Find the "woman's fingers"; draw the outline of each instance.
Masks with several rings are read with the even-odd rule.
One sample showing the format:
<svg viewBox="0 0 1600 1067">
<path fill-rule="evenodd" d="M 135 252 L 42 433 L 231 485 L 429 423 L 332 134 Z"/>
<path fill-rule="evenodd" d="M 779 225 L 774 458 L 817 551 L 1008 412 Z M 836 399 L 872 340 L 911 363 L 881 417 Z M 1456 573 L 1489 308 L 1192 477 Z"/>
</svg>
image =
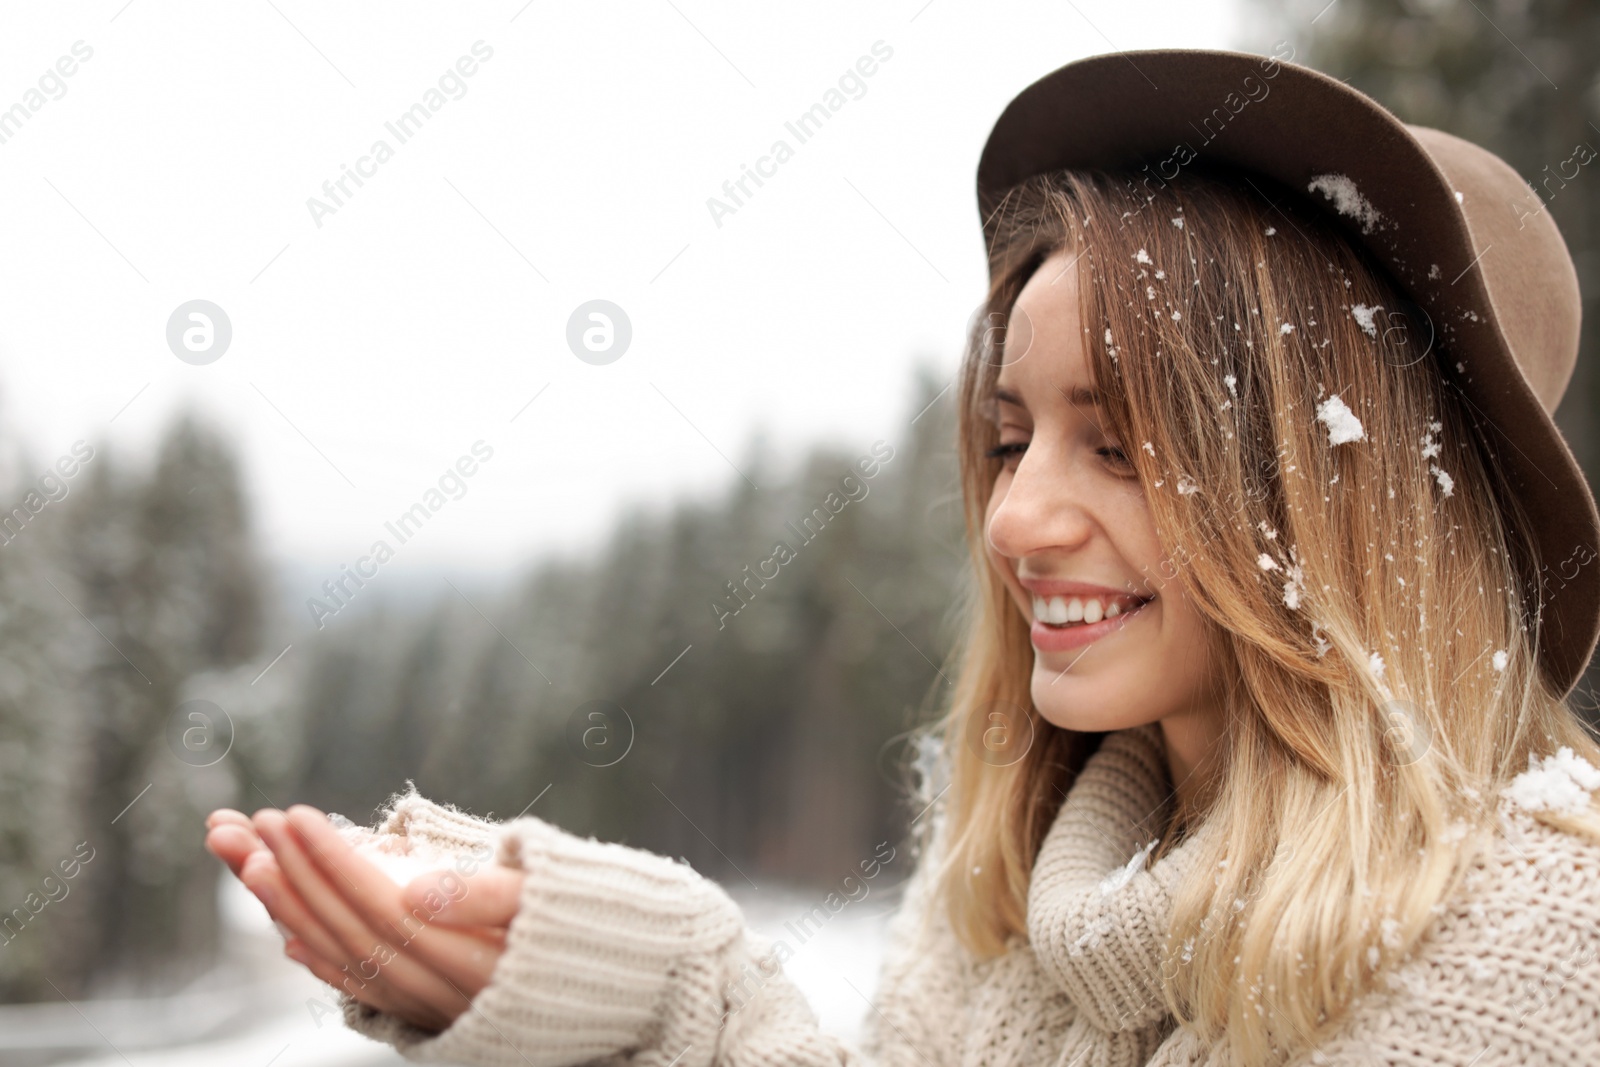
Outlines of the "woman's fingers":
<svg viewBox="0 0 1600 1067">
<path fill-rule="evenodd" d="M 456 1014 L 467 1006 L 465 1000 L 440 975 L 395 948 L 391 934 L 370 929 L 343 894 L 347 891 L 370 894 L 383 893 L 383 887 L 373 884 L 358 890 L 343 869 L 336 877 L 347 884 L 335 887 L 312 859 L 299 834 L 281 811 L 265 810 L 255 815 L 256 828 L 273 852 L 289 885 L 296 891 L 310 913 L 328 929 L 342 950 L 325 956 L 358 982 L 384 985 L 407 1017 L 416 1018 L 457 1005 Z M 363 864 L 384 881 L 398 907 L 398 887 L 364 861 L 351 865 L 358 875 Z"/>
<path fill-rule="evenodd" d="M 205 839 L 206 847 L 229 867 L 235 876 L 239 874 L 243 863 L 256 851 L 264 850 L 265 846 L 253 829 L 230 822 L 222 822 L 209 829 Z"/>
<path fill-rule="evenodd" d="M 505 945 L 504 923 L 513 915 L 520 874 L 506 870 L 472 882 L 434 880 L 435 895 L 409 904 L 394 881 L 354 850 L 318 810 L 299 805 L 288 814 L 266 809 L 252 819 L 228 808 L 208 815 L 206 844 L 262 902 L 286 936 L 286 954 L 332 986 L 373 1007 L 434 1030 L 446 1028 L 488 982 Z M 453 922 L 435 925 L 436 913 L 448 904 Z M 475 925 L 480 918 L 498 919 L 489 925 Z"/>
<path fill-rule="evenodd" d="M 243 813 L 233 809 L 220 808 L 214 810 L 207 816 L 205 824 L 208 830 L 224 824 L 229 823 L 247 828 L 252 827 L 249 817 Z"/>
<path fill-rule="evenodd" d="M 523 872 L 502 866 L 487 866 L 470 876 L 463 876 L 452 870 L 428 872 L 415 878 L 404 887 L 403 898 L 408 908 L 426 908 L 438 922 L 459 926 L 507 927 L 519 909 L 523 880 Z"/>
<path fill-rule="evenodd" d="M 474 996 L 487 982 L 504 943 L 503 932 L 495 931 L 484 937 L 457 926 L 436 925 L 433 905 L 443 901 L 431 901 L 408 907 L 397 884 L 353 848 L 318 809 L 299 804 L 285 813 L 290 826 L 299 834 L 312 861 L 333 886 L 341 890 L 348 905 L 370 930 L 383 933 L 395 949 L 415 956 L 434 970 L 462 995 Z"/>
<path fill-rule="evenodd" d="M 249 819 L 240 812 L 225 808 L 213 811 L 206 819 L 207 833 L 205 841 L 206 847 L 227 865 L 237 877 L 243 863 L 253 851 L 266 847 L 256 833 Z"/>
<path fill-rule="evenodd" d="M 395 1003 L 375 982 L 352 988 L 349 976 L 298 939 L 288 939 L 285 944 L 285 956 L 306 967 L 315 976 L 332 987 L 347 989 L 355 999 L 380 1011 L 406 1018 L 417 1025 L 440 1031 L 449 1025 L 449 1019 L 430 1011 L 421 1016 L 407 1015 L 407 1008 Z"/>
<path fill-rule="evenodd" d="M 264 849 L 246 860 L 240 874 L 240 881 L 260 899 L 275 922 L 290 935 L 304 942 L 316 953 L 330 960 L 343 960 L 344 950 L 337 938 L 312 914 L 298 894 L 284 877 L 273 853 Z"/>
</svg>

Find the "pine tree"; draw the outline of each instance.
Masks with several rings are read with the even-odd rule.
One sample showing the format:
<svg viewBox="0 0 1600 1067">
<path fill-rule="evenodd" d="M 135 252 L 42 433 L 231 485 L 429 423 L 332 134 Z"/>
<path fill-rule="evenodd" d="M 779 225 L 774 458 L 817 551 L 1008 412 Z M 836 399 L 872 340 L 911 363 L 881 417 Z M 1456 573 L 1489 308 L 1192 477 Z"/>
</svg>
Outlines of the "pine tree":
<svg viewBox="0 0 1600 1067">
<path fill-rule="evenodd" d="M 162 443 L 154 471 L 144 478 L 116 466 L 108 455 L 95 463 L 62 520 L 56 556 L 71 589 L 63 590 L 89 634 L 78 672 L 87 736 L 83 834 L 95 845 L 96 857 L 84 870 L 81 889 L 93 902 L 84 919 L 95 954 L 78 973 L 142 975 L 146 986 L 179 979 L 208 962 L 217 946 L 216 863 L 195 846 L 205 812 L 217 804 L 236 802 L 231 767 L 223 756 L 233 718 L 220 704 L 190 706 L 196 676 L 241 665 L 257 652 L 263 616 L 262 579 L 236 465 L 222 437 L 186 417 L 174 425 Z"/>
</svg>

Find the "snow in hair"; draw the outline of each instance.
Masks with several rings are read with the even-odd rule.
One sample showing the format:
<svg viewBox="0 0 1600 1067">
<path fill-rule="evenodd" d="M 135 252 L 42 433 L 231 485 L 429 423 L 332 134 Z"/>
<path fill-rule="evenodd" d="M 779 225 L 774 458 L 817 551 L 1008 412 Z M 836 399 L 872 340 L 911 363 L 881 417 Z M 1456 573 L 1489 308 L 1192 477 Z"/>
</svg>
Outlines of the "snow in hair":
<svg viewBox="0 0 1600 1067">
<path fill-rule="evenodd" d="M 1332 395 L 1317 405 L 1316 418 L 1328 427 L 1329 441 L 1330 445 L 1337 445 L 1364 439 L 1366 435 L 1362 423 L 1339 395 Z"/>
</svg>

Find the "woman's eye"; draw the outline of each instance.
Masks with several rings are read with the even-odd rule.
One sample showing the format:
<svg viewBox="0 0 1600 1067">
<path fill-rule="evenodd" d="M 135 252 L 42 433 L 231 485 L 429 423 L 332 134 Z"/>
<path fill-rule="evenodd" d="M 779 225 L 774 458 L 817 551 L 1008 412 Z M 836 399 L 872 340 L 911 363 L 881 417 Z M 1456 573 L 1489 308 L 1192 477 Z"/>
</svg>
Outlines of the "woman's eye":
<svg viewBox="0 0 1600 1067">
<path fill-rule="evenodd" d="M 1012 460 L 1020 457 L 1027 447 L 1027 442 L 1001 443 L 988 449 L 985 454 L 989 459 L 1000 459 L 1005 466 L 1010 466 Z"/>
<path fill-rule="evenodd" d="M 1127 456 L 1121 449 L 1115 446 L 1104 446 L 1096 450 L 1096 454 L 1108 459 L 1111 465 L 1124 470 L 1131 469 L 1132 465 Z"/>
<path fill-rule="evenodd" d="M 1001 443 L 988 449 L 985 454 L 989 459 L 999 459 L 1008 467 L 1025 452 L 1028 446 L 1026 442 Z M 1120 471 L 1132 471 L 1132 465 L 1126 454 L 1117 446 L 1103 446 L 1095 450 L 1095 454 L 1103 458 L 1114 468 Z"/>
</svg>

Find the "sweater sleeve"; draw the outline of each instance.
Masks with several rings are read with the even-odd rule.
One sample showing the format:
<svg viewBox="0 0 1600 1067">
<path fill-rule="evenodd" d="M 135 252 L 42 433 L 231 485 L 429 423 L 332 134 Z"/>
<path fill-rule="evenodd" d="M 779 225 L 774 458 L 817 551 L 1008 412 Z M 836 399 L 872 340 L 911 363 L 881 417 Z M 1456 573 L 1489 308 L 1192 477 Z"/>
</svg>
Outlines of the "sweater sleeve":
<svg viewBox="0 0 1600 1067">
<path fill-rule="evenodd" d="M 379 831 L 407 833 L 446 847 L 469 850 L 490 842 L 499 862 L 524 871 L 521 904 L 490 982 L 448 1028 L 435 1034 L 342 995 L 346 1023 L 354 1030 L 391 1044 L 410 1060 L 500 1067 L 562 1067 L 580 1064 L 643 1064 L 694 1067 L 779 1063 L 815 1067 L 947 1067 L 957 1049 L 965 963 L 950 939 L 931 939 L 921 921 L 928 864 L 918 864 L 890 926 L 877 999 L 868 1006 L 860 1050 L 821 1030 L 807 1001 L 782 971 L 783 952 L 745 927 L 741 911 L 724 890 L 683 863 L 639 849 L 578 837 L 533 816 L 497 824 L 472 819 L 412 794 L 399 799 Z"/>
</svg>

